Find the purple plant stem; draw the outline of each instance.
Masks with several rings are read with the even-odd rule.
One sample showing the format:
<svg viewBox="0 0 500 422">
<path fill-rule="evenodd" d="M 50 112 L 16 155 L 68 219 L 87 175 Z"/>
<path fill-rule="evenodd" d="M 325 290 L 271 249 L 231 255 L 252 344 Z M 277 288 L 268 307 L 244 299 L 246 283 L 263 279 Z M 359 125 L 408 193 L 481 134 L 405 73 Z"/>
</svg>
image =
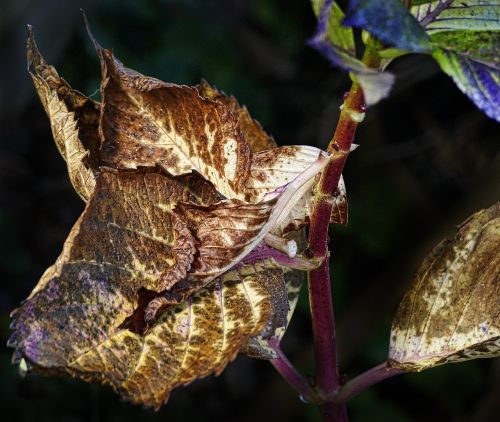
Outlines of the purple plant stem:
<svg viewBox="0 0 500 422">
<path fill-rule="evenodd" d="M 313 330 L 317 388 L 321 395 L 328 397 L 340 386 L 336 345 L 335 327 L 330 280 L 330 273 L 328 255 L 328 230 L 335 192 L 354 138 L 355 132 L 359 121 L 353 118 L 353 113 L 364 113 L 365 109 L 363 93 L 358 84 L 354 84 L 347 96 L 342 109 L 336 131 L 328 147 L 333 156 L 329 164 L 325 169 L 315 190 L 315 202 L 310 224 L 309 239 L 309 250 L 314 258 L 323 260 L 322 266 L 309 272 L 308 283 L 311 314 Z M 344 405 L 333 403 L 326 403 L 320 407 L 325 421 L 346 421 L 347 417 Z"/>
<path fill-rule="evenodd" d="M 277 354 L 277 358 L 270 360 L 271 363 L 280 374 L 297 392 L 301 397 L 302 400 L 313 403 L 318 402 L 317 395 L 310 385 L 306 378 L 301 375 L 287 358 L 281 349 L 277 340 L 278 339 L 270 339 L 269 344 Z"/>
<path fill-rule="evenodd" d="M 375 384 L 388 378 L 404 373 L 404 371 L 397 369 L 387 367 L 386 362 L 383 363 L 372 368 L 349 381 L 338 389 L 334 394 L 332 400 L 336 403 L 345 403 L 358 394 Z"/>
<path fill-rule="evenodd" d="M 330 278 L 328 244 L 328 230 L 334 199 L 334 195 L 352 145 L 358 124 L 362 121 L 366 109 L 363 92 L 358 83 L 354 82 L 345 97 L 336 129 L 333 137 L 328 146 L 328 151 L 333 154 L 330 162 L 323 171 L 320 179 L 314 189 L 315 201 L 310 223 L 308 250 L 310 257 L 323 261 L 322 265 L 309 272 L 308 281 L 309 295 L 314 341 L 314 352 L 316 371 L 316 382 L 315 389 L 321 397 L 331 397 L 340 386 L 332 296 Z M 320 406 L 324 421 L 347 421 L 347 415 L 345 405 L 336 403 L 330 401 Z M 370 67 L 378 68 L 381 60 L 371 49 L 367 47 L 362 61 Z"/>
</svg>

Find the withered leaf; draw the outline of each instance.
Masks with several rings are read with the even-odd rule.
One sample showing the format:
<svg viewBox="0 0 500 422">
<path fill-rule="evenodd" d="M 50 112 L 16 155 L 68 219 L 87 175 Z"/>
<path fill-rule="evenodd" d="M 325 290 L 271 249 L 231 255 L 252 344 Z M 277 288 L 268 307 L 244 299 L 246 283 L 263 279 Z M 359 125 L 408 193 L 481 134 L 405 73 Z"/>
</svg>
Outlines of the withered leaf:
<svg viewBox="0 0 500 422">
<path fill-rule="evenodd" d="M 302 278 L 294 271 L 284 270 L 269 257 L 250 254 L 271 230 L 281 236 L 306 224 L 310 215 L 313 183 L 330 158 L 317 148 L 296 146 L 277 148 L 274 141 L 237 101 L 203 83 L 195 88 L 166 83 L 125 68 L 109 51 L 97 47 L 103 69 L 102 106 L 73 90 L 39 54 L 30 33 L 28 53 L 33 79 L 49 116 L 57 146 L 67 161 L 72 184 L 88 204 L 68 237 L 58 261 L 46 271 L 26 302 L 14 313 L 13 332 L 9 344 L 16 348 L 13 359 L 46 374 L 65 374 L 107 384 L 131 401 L 159 408 L 173 388 L 212 373 L 218 374 L 240 350 L 261 358 L 273 358 L 266 341 L 283 336 L 296 303 Z M 303 240 L 304 233 L 295 231 L 288 235 Z"/>
<path fill-rule="evenodd" d="M 195 240 L 185 222 L 172 211 L 177 202 L 184 199 L 190 201 L 213 200 L 208 185 L 203 190 L 203 181 L 197 181 L 198 192 L 189 191 L 186 183 L 172 179 L 159 171 L 153 169 L 140 171 L 116 173 L 104 171 L 98 178 L 95 191 L 82 214 L 70 233 L 66 242 L 60 260 L 63 266 L 71 266 L 86 271 L 88 266 L 96 266 L 102 268 L 104 272 L 123 274 L 122 287 L 134 292 L 141 288 L 145 288 L 158 292 L 171 288 L 177 282 L 185 278 L 194 259 L 195 249 Z"/>
<path fill-rule="evenodd" d="M 389 355 L 389 366 L 411 371 L 418 371 L 446 363 L 481 358 L 500 356 L 500 202 L 487 209 L 476 213 L 459 227 L 456 236 L 451 240 L 444 240 L 432 251 L 422 264 L 412 285 L 402 301 L 393 323 Z"/>
<path fill-rule="evenodd" d="M 203 97 L 218 101 L 227 106 L 237 119 L 243 134 L 249 145 L 252 155 L 248 188 L 247 200 L 256 201 L 271 197 L 275 194 L 295 177 L 316 161 L 320 153 L 319 149 L 308 146 L 289 146 L 278 148 L 274 139 L 263 130 L 259 122 L 251 117 L 246 107 L 240 105 L 233 96 L 228 96 L 211 86 L 204 80 L 196 87 Z M 311 185 L 291 211 L 289 219 L 283 223 L 282 227 L 286 231 L 297 230 L 308 223 L 312 208 L 313 194 Z M 331 222 L 338 224 L 347 224 L 347 205 L 345 184 L 342 176 L 335 197 L 334 207 L 332 211 Z"/>
<path fill-rule="evenodd" d="M 192 232 L 197 242 L 197 255 L 190 273 L 190 277 L 209 281 L 239 261 L 239 256 L 253 246 L 256 238 L 268 221 L 276 201 L 262 202 L 258 204 L 250 204 L 235 200 L 230 200 L 206 206 L 202 206 L 185 203 L 179 203 L 174 210 L 186 223 Z"/>
<path fill-rule="evenodd" d="M 266 133 L 259 122 L 252 118 L 246 106 L 241 106 L 233 96 L 228 96 L 213 87 L 209 85 L 207 81 L 203 80 L 196 88 L 201 96 L 210 100 L 219 101 L 226 106 L 235 117 L 252 153 L 259 152 L 277 147 L 276 143 L 272 137 Z"/>
<path fill-rule="evenodd" d="M 103 106 L 101 126 L 102 145 L 101 158 L 104 165 L 119 169 L 132 169 L 142 166 L 159 166 L 174 176 L 189 173 L 195 170 L 212 183 L 220 193 L 229 198 L 233 198 L 243 194 L 249 172 L 250 152 L 236 120 L 230 111 L 222 103 L 201 97 L 196 88 L 166 83 L 140 74 L 123 66 L 113 55 L 111 51 L 106 49 L 99 49 L 103 67 L 103 81 L 101 91 Z"/>
<path fill-rule="evenodd" d="M 268 360 L 273 359 L 277 357 L 276 351 L 269 344 L 269 340 L 273 339 L 279 344 L 283 337 L 293 316 L 298 301 L 300 290 L 305 278 L 305 272 L 288 268 L 283 268 L 286 285 L 286 297 L 288 304 L 288 311 L 281 324 L 277 324 L 267 333 L 256 336 L 249 339 L 248 343 L 242 351 L 252 358 L 256 358 Z M 303 250 L 307 245 L 307 241 L 304 228 L 301 230 L 289 233 L 286 237 L 295 240 L 297 243 L 299 250 Z"/>
<path fill-rule="evenodd" d="M 14 332 L 10 342 L 28 367 L 41 373 L 76 376 L 86 381 L 110 385 L 124 398 L 135 403 L 157 408 L 165 402 L 172 389 L 213 373 L 218 375 L 246 344 L 251 336 L 268 332 L 281 323 L 287 311 L 285 288 L 282 272 L 272 261 L 263 261 L 235 269 L 218 278 L 207 287 L 198 291 L 183 303 L 167 309 L 145 335 L 141 335 L 120 327 L 123 319 L 132 312 L 135 305 L 134 297 L 126 294 L 118 279 L 110 278 L 110 274 L 96 265 L 83 270 L 73 266 L 65 266 L 60 276 L 52 279 L 15 312 Z M 74 280 L 79 280 L 80 288 L 75 289 Z"/>
<path fill-rule="evenodd" d="M 66 81 L 60 77 L 53 66 L 48 65 L 37 49 L 31 27 L 30 26 L 27 45 L 27 54 L 30 73 L 42 103 L 50 120 L 53 136 L 59 151 L 67 163 L 69 177 L 77 193 L 86 201 L 94 190 L 96 176 L 98 172 L 98 154 L 99 142 L 98 129 L 100 114 L 100 105 L 77 91 L 72 89 Z"/>
<path fill-rule="evenodd" d="M 298 230 L 302 227 L 307 226 L 309 223 L 313 208 L 314 202 L 314 195 L 313 188 L 314 180 L 311 180 L 308 185 L 303 188 L 304 192 L 298 192 L 299 199 L 291 210 L 286 219 L 282 220 L 280 224 L 273 229 L 273 233 L 280 233 L 284 234 Z M 333 206 L 330 218 L 330 222 L 335 224 L 346 225 L 348 221 L 348 208 L 345 184 L 341 175 L 337 189 L 334 193 L 333 200 Z"/>
</svg>

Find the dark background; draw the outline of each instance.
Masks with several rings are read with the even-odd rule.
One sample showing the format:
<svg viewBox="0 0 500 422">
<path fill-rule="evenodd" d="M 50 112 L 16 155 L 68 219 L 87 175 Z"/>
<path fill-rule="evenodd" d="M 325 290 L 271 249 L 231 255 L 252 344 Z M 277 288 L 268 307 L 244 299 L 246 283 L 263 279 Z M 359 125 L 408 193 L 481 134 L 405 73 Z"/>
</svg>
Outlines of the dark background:
<svg viewBox="0 0 500 422">
<path fill-rule="evenodd" d="M 334 69 L 304 43 L 314 30 L 315 20 L 307 0 L 204 1 L 200 0 L 1 1 L 0 23 L 0 208 L 0 344 L 6 344 L 10 311 L 27 296 L 46 267 L 53 263 L 69 230 L 84 206 L 68 181 L 65 165 L 54 146 L 48 121 L 26 71 L 25 52 L 26 23 L 33 23 L 40 51 L 75 88 L 97 96 L 100 69 L 79 13 L 80 6 L 86 9 L 95 35 L 104 46 L 113 46 L 118 57 L 128 66 L 170 82 L 194 84 L 202 77 L 239 99 L 276 139 L 279 144 L 312 144 L 325 147 L 335 127 L 342 95 L 349 85 L 348 76 Z M 349 227 L 332 229 L 333 280 L 342 372 L 349 377 L 385 360 L 392 316 L 417 266 L 433 245 L 473 212 L 498 201 L 500 174 L 497 124 L 481 114 L 429 57 L 409 56 L 390 66 L 399 78 L 391 97 L 371 109 L 356 138 L 361 147 L 350 157 L 345 171 L 350 207 Z M 316 407 L 303 404 L 268 363 L 240 357 L 217 379 L 211 377 L 174 392 L 168 404 L 159 413 L 122 403 L 110 390 L 74 380 L 44 378 L 34 375 L 22 379 L 10 362 L 11 351 L 0 345 L 0 413 L 5 421 L 172 421 L 183 420 L 254 421 L 319 421 Z M 421 373 L 398 376 L 365 392 L 348 404 L 352 421 L 493 421 L 500 412 L 500 359 L 449 365 Z M 312 351 L 307 296 L 303 288 L 300 304 L 284 342 L 284 349 L 301 370 L 312 373 Z"/>
</svg>

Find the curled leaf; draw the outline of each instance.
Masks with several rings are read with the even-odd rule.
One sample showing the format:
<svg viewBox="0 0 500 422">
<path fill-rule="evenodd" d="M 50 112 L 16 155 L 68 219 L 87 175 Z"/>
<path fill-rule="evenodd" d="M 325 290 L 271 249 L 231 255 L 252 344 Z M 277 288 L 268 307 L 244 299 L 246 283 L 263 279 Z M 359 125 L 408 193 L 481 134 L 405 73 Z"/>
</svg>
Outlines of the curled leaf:
<svg viewBox="0 0 500 422">
<path fill-rule="evenodd" d="M 274 233 L 287 233 L 298 230 L 303 227 L 308 225 L 310 220 L 310 216 L 312 213 L 314 202 L 314 197 L 312 187 L 312 185 L 301 197 L 292 210 L 286 219 L 282 220 L 279 226 L 275 226 L 273 230 Z M 330 223 L 342 225 L 347 225 L 348 219 L 348 208 L 345 184 L 342 176 L 340 177 L 337 189 L 334 194 L 332 213 L 330 219 Z"/>
<path fill-rule="evenodd" d="M 191 270 L 190 277 L 203 280 L 204 284 L 237 263 L 242 255 L 254 246 L 255 239 L 269 220 L 275 201 L 271 201 L 254 204 L 249 204 L 236 200 L 230 200 L 207 206 L 201 206 L 193 204 L 179 203 L 176 207 L 175 211 L 186 223 L 192 232 L 198 244 L 196 259 Z"/>
<path fill-rule="evenodd" d="M 249 173 L 250 151 L 235 118 L 225 106 L 219 102 L 210 100 L 201 96 L 196 88 L 166 83 L 153 78 L 144 76 L 123 66 L 113 55 L 110 50 L 99 50 L 103 65 L 103 79 L 102 90 L 103 106 L 101 128 L 103 143 L 101 151 L 101 159 L 104 165 L 119 169 L 134 169 L 140 166 L 159 166 L 174 176 L 189 173 L 195 170 L 212 183 L 220 193 L 229 198 L 237 197 L 243 193 Z"/>
<path fill-rule="evenodd" d="M 173 388 L 213 373 L 217 374 L 241 351 L 265 354 L 265 341 L 283 336 L 294 309 L 301 280 L 296 271 L 286 271 L 276 262 L 301 268 L 291 257 L 264 244 L 266 234 L 280 240 L 285 233 L 278 229 L 287 225 L 296 230 L 308 221 L 309 205 L 300 204 L 304 195 L 311 197 L 313 183 L 330 159 L 328 154 L 312 147 L 276 147 L 273 140 L 235 99 L 224 95 L 203 82 L 197 87 L 178 86 L 144 76 L 124 67 L 112 54 L 96 45 L 103 63 L 102 105 L 96 104 L 70 88 L 40 56 L 32 40 L 27 44 L 34 69 L 33 78 L 51 120 L 57 145 L 67 161 L 72 182 L 88 204 L 68 236 L 58 260 L 44 274 L 27 300 L 13 313 L 12 334 L 8 345 L 15 347 L 14 360 L 24 372 L 32 369 L 45 374 L 65 374 L 112 386 L 124 399 L 159 408 Z M 94 185 L 81 185 L 81 174 L 89 174 Z M 294 231 L 287 236 L 296 240 L 304 239 L 303 233 Z"/>
<path fill-rule="evenodd" d="M 338 7 L 335 2 L 329 0 L 325 0 L 318 16 L 318 24 L 316 32 L 313 37 L 309 42 L 310 45 L 321 53 L 333 65 L 353 73 L 360 84 L 363 90 L 365 102 L 368 106 L 373 105 L 388 96 L 395 79 L 394 75 L 388 72 L 381 72 L 376 69 L 370 68 L 357 58 L 352 48 L 346 49 L 339 41 L 338 37 L 334 36 L 335 28 L 340 26 L 344 16 L 342 11 Z M 335 18 L 330 18 L 333 13 Z M 315 7 L 317 3 L 312 3 Z"/>
<path fill-rule="evenodd" d="M 53 66 L 48 65 L 37 49 L 31 27 L 29 29 L 27 47 L 28 67 L 39 96 L 49 118 L 53 135 L 57 148 L 67 163 L 69 178 L 76 191 L 84 201 L 88 200 L 95 187 L 95 181 L 98 170 L 98 151 L 99 145 L 98 128 L 100 113 L 100 108 L 98 104 L 77 91 L 72 89 L 66 81 L 60 77 Z"/>
<path fill-rule="evenodd" d="M 279 314 L 286 314 L 287 302 L 275 303 L 272 298 L 278 291 L 286 299 L 282 271 L 271 261 L 263 261 L 251 266 L 245 266 L 227 273 L 180 304 L 167 309 L 144 336 L 121 327 L 124 317 L 130 314 L 135 304 L 133 298 L 127 295 L 118 279 L 109 278 L 109 274 L 97 266 L 90 267 L 88 272 L 78 272 L 50 280 L 48 284 L 17 310 L 10 345 L 16 347 L 28 369 L 43 373 L 75 376 L 87 381 L 109 385 L 124 398 L 134 403 L 156 408 L 165 403 L 172 389 L 213 373 L 219 374 L 247 342 L 250 337 L 270 330 Z M 74 281 L 78 279 L 82 288 L 74 290 Z"/>
<path fill-rule="evenodd" d="M 253 154 L 252 158 L 249 183 L 247 197 L 253 202 L 257 202 L 275 197 L 281 193 L 287 185 L 316 162 L 320 156 L 321 151 L 315 147 L 305 146 L 285 146 Z"/>
<path fill-rule="evenodd" d="M 476 213 L 459 227 L 456 236 L 451 240 L 446 240 L 440 243 L 423 262 L 412 285 L 402 301 L 393 323 L 389 355 L 389 366 L 411 371 L 418 371 L 446 363 L 481 358 L 500 356 L 500 248 L 500 202 L 490 208 Z"/>
</svg>

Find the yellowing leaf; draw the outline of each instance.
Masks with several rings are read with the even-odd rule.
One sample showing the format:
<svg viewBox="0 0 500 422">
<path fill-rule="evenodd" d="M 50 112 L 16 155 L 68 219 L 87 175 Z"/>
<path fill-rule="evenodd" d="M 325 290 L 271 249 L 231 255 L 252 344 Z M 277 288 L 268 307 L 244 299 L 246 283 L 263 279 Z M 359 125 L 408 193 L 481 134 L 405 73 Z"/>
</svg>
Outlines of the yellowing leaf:
<svg viewBox="0 0 500 422">
<path fill-rule="evenodd" d="M 269 331 L 287 311 L 286 292 L 281 270 L 271 261 L 263 261 L 233 270 L 216 279 L 210 286 L 198 291 L 183 303 L 167 309 L 150 329 L 143 336 L 122 327 L 123 319 L 132 312 L 135 302 L 117 280 L 112 278 L 98 266 L 90 266 L 85 272 L 70 265 L 65 267 L 61 277 L 53 279 L 18 310 L 11 342 L 28 368 L 43 373 L 75 376 L 87 381 L 109 385 L 124 398 L 132 402 L 158 408 L 166 401 L 172 389 L 213 373 L 218 375 L 252 336 Z M 75 290 L 74 280 L 79 280 L 80 288 Z"/>
<path fill-rule="evenodd" d="M 392 329 L 389 359 L 390 366 L 410 371 L 418 371 L 446 363 L 481 358 L 500 356 L 500 202 L 490 208 L 476 213 L 459 227 L 454 239 L 441 242 L 431 253 L 422 264 L 412 285 L 403 299 L 395 318 Z"/>
<path fill-rule="evenodd" d="M 30 73 L 42 103 L 50 120 L 53 136 L 59 151 L 67 163 L 70 180 L 78 194 L 85 200 L 89 198 L 95 188 L 95 180 L 98 168 L 97 158 L 97 151 L 99 147 L 98 128 L 100 112 L 99 105 L 79 92 L 72 89 L 65 80 L 61 79 L 53 66 L 48 65 L 37 49 L 31 28 L 30 26 L 27 47 Z"/>
</svg>

